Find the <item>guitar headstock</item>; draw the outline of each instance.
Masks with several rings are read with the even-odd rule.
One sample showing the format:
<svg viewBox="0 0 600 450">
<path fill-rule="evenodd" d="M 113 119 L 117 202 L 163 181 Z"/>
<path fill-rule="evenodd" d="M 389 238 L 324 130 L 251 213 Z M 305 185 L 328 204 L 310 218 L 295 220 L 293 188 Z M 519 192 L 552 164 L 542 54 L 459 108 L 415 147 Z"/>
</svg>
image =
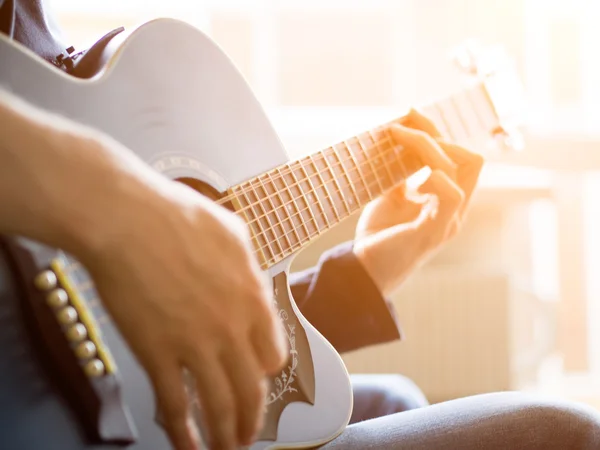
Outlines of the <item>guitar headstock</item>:
<svg viewBox="0 0 600 450">
<path fill-rule="evenodd" d="M 498 125 L 494 133 L 504 150 L 522 150 L 524 146 L 524 140 L 518 128 L 524 124 L 525 118 L 525 94 L 515 63 L 499 45 L 485 50 L 474 41 L 469 41 L 454 51 L 454 61 L 461 71 L 470 77 L 475 78 L 481 83 L 486 96 L 496 116 Z"/>
</svg>

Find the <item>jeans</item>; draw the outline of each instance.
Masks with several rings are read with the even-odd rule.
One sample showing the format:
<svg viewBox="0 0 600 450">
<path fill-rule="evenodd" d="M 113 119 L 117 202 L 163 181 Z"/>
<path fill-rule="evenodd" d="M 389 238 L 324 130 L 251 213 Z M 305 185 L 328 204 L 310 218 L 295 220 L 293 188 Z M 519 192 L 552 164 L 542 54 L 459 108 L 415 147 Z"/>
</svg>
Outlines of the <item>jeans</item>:
<svg viewBox="0 0 600 450">
<path fill-rule="evenodd" d="M 402 449 L 433 450 L 441 449 L 464 450 L 484 449 L 497 450 L 585 450 L 600 449 L 600 413 L 586 405 L 534 394 L 515 392 L 505 392 L 485 394 L 429 405 L 419 388 L 408 379 L 398 376 L 361 375 L 353 377 L 356 404 L 351 423 L 339 437 L 319 448 L 324 450 L 341 449 L 381 450 Z M 372 395 L 367 394 L 370 388 Z"/>
</svg>

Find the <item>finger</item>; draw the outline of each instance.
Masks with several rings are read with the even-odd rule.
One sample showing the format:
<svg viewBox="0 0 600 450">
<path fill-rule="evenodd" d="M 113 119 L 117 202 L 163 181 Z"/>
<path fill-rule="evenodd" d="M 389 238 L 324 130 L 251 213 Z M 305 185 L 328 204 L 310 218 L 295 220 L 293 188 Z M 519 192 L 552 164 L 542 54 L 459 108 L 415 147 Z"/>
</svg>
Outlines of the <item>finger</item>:
<svg viewBox="0 0 600 450">
<path fill-rule="evenodd" d="M 230 380 L 235 395 L 238 414 L 238 440 L 243 445 L 251 445 L 263 424 L 266 389 L 264 372 L 260 367 L 256 356 L 248 341 L 239 343 L 223 353 L 221 358 Z"/>
<path fill-rule="evenodd" d="M 441 132 L 437 128 L 433 122 L 422 113 L 415 109 L 411 109 L 407 115 L 401 120 L 401 124 L 407 127 L 425 132 L 429 135 L 434 138 L 442 138 Z"/>
<path fill-rule="evenodd" d="M 201 406 L 201 414 L 207 434 L 206 439 L 209 448 L 217 448 L 227 450 L 234 450 L 238 444 L 237 437 L 237 417 L 236 404 L 228 377 L 218 357 L 202 357 L 197 353 L 191 352 L 186 358 L 184 363 L 196 380 L 198 399 Z"/>
<path fill-rule="evenodd" d="M 458 167 L 456 181 L 464 193 L 465 199 L 462 209 L 464 211 L 468 205 L 475 188 L 478 182 L 479 178 L 484 162 L 483 157 L 479 154 L 470 151 L 460 146 L 440 140 L 438 142 L 448 156 L 456 163 Z"/>
<path fill-rule="evenodd" d="M 163 363 L 155 365 L 158 370 L 148 370 L 153 384 L 157 398 L 158 405 L 164 417 L 165 428 L 171 442 L 175 450 L 186 450 L 199 448 L 200 443 L 198 431 L 189 410 L 189 400 L 184 387 L 181 367 L 175 363 L 168 365 Z"/>
<path fill-rule="evenodd" d="M 432 172 L 429 178 L 423 183 L 419 189 L 421 192 L 435 195 L 438 199 L 437 209 L 432 219 L 429 223 L 433 228 L 431 237 L 436 243 L 441 242 L 447 237 L 451 227 L 464 201 L 464 194 L 458 185 L 442 171 L 437 170 Z"/>
<path fill-rule="evenodd" d="M 399 144 L 414 152 L 424 165 L 429 167 L 433 170 L 442 170 L 451 178 L 455 177 L 457 168 L 455 164 L 434 139 L 423 131 L 415 130 L 399 125 L 394 125 L 389 129 L 395 141 Z"/>
<path fill-rule="evenodd" d="M 288 348 L 283 329 L 281 323 L 275 310 L 263 301 L 258 301 L 257 306 L 254 312 L 257 316 L 257 320 L 250 332 L 250 340 L 255 352 L 259 359 L 259 365 L 266 373 L 271 374 L 278 372 L 285 363 L 288 355 Z"/>
</svg>

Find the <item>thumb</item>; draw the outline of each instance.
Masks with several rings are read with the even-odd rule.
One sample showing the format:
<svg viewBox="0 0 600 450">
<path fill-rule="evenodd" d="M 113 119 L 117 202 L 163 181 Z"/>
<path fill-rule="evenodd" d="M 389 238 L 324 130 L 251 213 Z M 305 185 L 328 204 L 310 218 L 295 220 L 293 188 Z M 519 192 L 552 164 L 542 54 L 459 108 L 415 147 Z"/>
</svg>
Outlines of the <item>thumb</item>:
<svg viewBox="0 0 600 450">
<path fill-rule="evenodd" d="M 434 170 L 429 177 L 418 189 L 420 193 L 434 195 L 437 199 L 437 209 L 434 213 L 429 215 L 429 220 L 424 225 L 431 228 L 430 232 L 434 234 L 430 237 L 437 242 L 442 242 L 446 237 L 450 229 L 455 222 L 455 218 L 459 212 L 464 201 L 465 195 L 461 188 L 445 173 L 440 170 Z"/>
</svg>

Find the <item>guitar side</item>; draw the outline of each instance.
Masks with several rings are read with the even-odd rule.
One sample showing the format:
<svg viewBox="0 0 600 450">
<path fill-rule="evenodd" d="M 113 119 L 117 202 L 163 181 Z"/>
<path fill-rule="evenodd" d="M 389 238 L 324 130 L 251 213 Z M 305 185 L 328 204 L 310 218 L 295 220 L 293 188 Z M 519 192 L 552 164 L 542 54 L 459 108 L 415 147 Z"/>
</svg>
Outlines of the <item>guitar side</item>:
<svg viewBox="0 0 600 450">
<path fill-rule="evenodd" d="M 262 109 L 240 74 L 224 54 L 210 39 L 194 28 L 179 21 L 160 19 L 146 24 L 127 37 L 119 46 L 103 72 L 88 81 L 71 78 L 3 38 L 0 42 L 0 82 L 4 87 L 34 104 L 104 131 L 131 149 L 142 159 L 169 178 L 192 178 L 207 184 L 219 192 L 288 161 L 288 157 Z M 29 337 L 16 298 L 18 288 L 9 274 L 13 273 L 0 262 L 0 310 L 6 325 L 0 329 L 0 347 L 16 352 L 14 358 L 0 358 L 0 417 L 1 443 L 11 443 L 8 448 L 77 450 L 88 449 L 107 450 L 115 446 L 89 444 L 79 429 L 75 416 L 51 387 L 35 354 L 35 342 Z M 296 317 L 304 330 L 309 343 L 314 369 L 314 405 L 297 401 L 286 406 L 279 420 L 276 443 L 260 440 L 251 449 L 312 447 L 332 439 L 344 429 L 350 417 L 352 402 L 350 381 L 342 360 L 332 347 L 302 316 L 295 303 L 291 301 L 289 314 Z M 100 325 L 107 345 L 115 359 L 123 389 L 124 403 L 130 411 L 138 440 L 132 449 L 159 450 L 170 448 L 162 429 L 156 422 L 154 398 L 147 378 L 110 320 Z M 290 258 L 270 269 L 269 275 L 274 279 L 288 271 Z M 35 254 L 49 251 L 33 242 L 29 249 Z"/>
</svg>

